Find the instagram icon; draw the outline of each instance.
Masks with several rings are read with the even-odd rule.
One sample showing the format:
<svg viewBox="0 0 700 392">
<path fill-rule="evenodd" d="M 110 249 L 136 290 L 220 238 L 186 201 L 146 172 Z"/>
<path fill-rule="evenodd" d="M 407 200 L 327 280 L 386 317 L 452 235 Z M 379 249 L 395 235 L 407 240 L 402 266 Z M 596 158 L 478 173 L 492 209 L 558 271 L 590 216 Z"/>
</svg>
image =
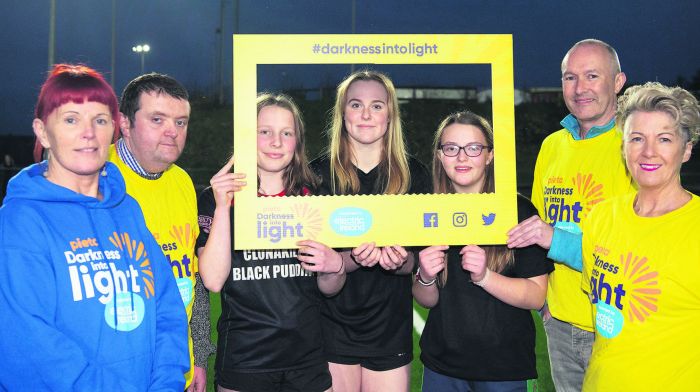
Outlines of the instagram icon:
<svg viewBox="0 0 700 392">
<path fill-rule="evenodd" d="M 452 222 L 454 227 L 465 227 L 467 224 L 467 214 L 463 212 L 457 212 L 453 214 L 452 218 Z"/>
</svg>

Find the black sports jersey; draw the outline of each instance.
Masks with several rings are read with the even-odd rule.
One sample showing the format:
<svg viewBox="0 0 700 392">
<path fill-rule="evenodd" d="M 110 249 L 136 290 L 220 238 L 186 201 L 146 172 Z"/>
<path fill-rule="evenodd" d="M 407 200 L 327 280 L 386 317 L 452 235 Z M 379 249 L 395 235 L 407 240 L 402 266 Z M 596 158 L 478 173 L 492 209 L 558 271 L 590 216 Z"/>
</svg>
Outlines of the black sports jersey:
<svg viewBox="0 0 700 392">
<path fill-rule="evenodd" d="M 412 353 L 412 312 L 411 275 L 397 275 L 376 265 L 369 268 L 361 267 L 357 270 L 347 274 L 345 285 L 338 295 L 322 301 L 323 330 L 325 349 L 331 354 L 365 357 Z M 410 193 L 431 193 L 430 176 L 425 166 L 415 159 L 409 157 L 409 167 L 411 175 Z M 356 169 L 361 184 L 359 194 L 380 194 L 384 184 L 378 184 L 378 170 L 375 166 L 368 174 Z M 330 174 L 329 159 L 322 157 L 311 162 L 311 167 L 322 180 L 321 191 L 328 193 L 330 189 Z"/>
<path fill-rule="evenodd" d="M 462 246 L 452 246 L 448 255 L 448 277 L 445 287 L 440 288 L 438 304 L 430 310 L 420 342 L 421 360 L 426 367 L 438 373 L 452 377 L 475 381 L 492 381 L 523 380 L 537 378 L 535 355 L 535 330 L 531 312 L 506 304 L 471 282 L 470 273 L 462 269 L 460 254 L 451 251 Z M 555 268 L 546 257 L 546 252 L 537 245 L 515 250 L 514 261 L 501 274 L 508 277 L 527 278 L 549 273 Z M 518 194 L 518 220 L 522 221 L 538 213 L 528 198 Z"/>
<path fill-rule="evenodd" d="M 320 302 L 322 296 L 317 285 L 316 274 L 304 270 L 296 257 L 297 249 L 287 250 L 254 250 L 232 251 L 231 272 L 221 292 L 222 312 L 217 326 L 218 340 L 216 363 L 217 375 L 228 371 L 247 372 L 265 372 L 295 369 L 324 363 L 321 329 Z M 197 240 L 197 248 L 203 247 L 207 240 L 216 204 L 212 190 L 208 188 L 200 196 L 198 201 L 200 234 Z M 235 224 L 231 213 L 231 227 Z"/>
</svg>

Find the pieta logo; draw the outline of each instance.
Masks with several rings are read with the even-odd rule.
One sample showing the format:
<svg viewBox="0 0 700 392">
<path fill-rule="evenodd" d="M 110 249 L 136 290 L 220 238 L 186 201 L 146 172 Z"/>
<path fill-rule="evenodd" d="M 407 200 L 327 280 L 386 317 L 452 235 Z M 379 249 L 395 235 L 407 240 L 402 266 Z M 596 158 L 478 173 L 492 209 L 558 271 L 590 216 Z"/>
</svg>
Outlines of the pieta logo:
<svg viewBox="0 0 700 392">
<path fill-rule="evenodd" d="M 594 266 L 590 280 L 591 296 L 591 301 L 596 307 L 596 329 L 605 337 L 612 338 L 618 335 L 622 329 L 625 321 L 633 322 L 643 322 L 654 313 L 658 311 L 658 298 L 661 292 L 658 286 L 658 272 L 653 269 L 646 257 L 636 256 L 631 252 L 619 256 L 619 261 L 615 263 L 606 261 L 602 254 L 594 253 Z"/>
<path fill-rule="evenodd" d="M 163 250 L 176 278 L 185 278 L 193 275 L 191 256 L 194 250 L 194 244 L 196 239 L 195 235 L 195 231 L 189 223 L 183 225 L 173 225 L 169 231 L 170 238 L 175 239 L 175 242 L 168 244 L 162 244 L 161 247 Z"/>
<path fill-rule="evenodd" d="M 109 239 L 111 243 L 117 247 L 122 253 L 126 253 L 140 269 L 141 275 L 140 273 L 141 282 L 145 288 L 144 291 L 147 298 L 155 295 L 154 275 L 152 269 L 151 262 L 143 242 L 132 239 L 128 233 L 120 233 L 114 232 Z M 133 269 L 133 264 L 129 267 Z"/>
<path fill-rule="evenodd" d="M 301 203 L 293 206 L 286 212 L 263 212 L 257 214 L 256 230 L 257 238 L 266 239 L 273 243 L 277 243 L 284 238 L 291 238 L 300 239 L 305 238 L 314 239 L 320 233 L 322 220 L 317 209 L 311 207 L 306 203 Z"/>
<path fill-rule="evenodd" d="M 566 185 L 561 177 L 550 178 L 547 184 L 544 188 L 544 204 L 547 220 L 552 224 L 559 222 L 567 222 L 580 223 L 582 219 L 586 217 L 594 205 L 604 200 L 603 184 L 598 184 L 594 179 L 592 174 L 587 174 L 577 173 L 571 180 L 572 186 Z"/>
<path fill-rule="evenodd" d="M 116 330 L 129 331 L 139 327 L 145 315 L 145 305 L 141 293 L 145 294 L 147 299 L 154 295 L 155 291 L 152 270 L 148 254 L 142 241 L 132 239 L 128 233 L 114 233 L 109 237 L 109 242 L 117 249 L 105 250 L 96 238 L 77 238 L 69 243 L 70 250 L 64 252 L 71 284 L 73 301 L 78 302 L 96 299 L 105 306 L 104 318 L 107 324 Z M 130 262 L 123 262 L 126 258 Z"/>
<path fill-rule="evenodd" d="M 169 244 L 162 244 L 161 247 L 172 269 L 183 302 L 187 307 L 194 298 L 194 288 L 192 276 L 194 272 L 193 259 L 192 261 L 196 237 L 196 232 L 193 226 L 188 223 L 181 225 L 173 225 L 169 231 L 170 238 L 176 241 Z"/>
<path fill-rule="evenodd" d="M 96 238 L 80 239 L 71 242 L 71 250 L 64 252 L 72 288 L 73 300 L 79 301 L 96 297 L 103 305 L 112 300 L 115 293 L 126 292 L 130 289 L 133 292 L 141 292 L 142 286 L 146 287 L 146 295 L 149 296 L 154 294 L 151 268 L 149 259 L 142 242 L 131 239 L 128 233 L 119 234 L 115 232 L 108 240 L 119 250 L 102 250 Z M 126 266 L 119 261 L 125 256 L 135 261 Z"/>
<path fill-rule="evenodd" d="M 652 268 L 651 264 L 646 257 L 634 255 L 631 251 L 624 255 L 620 255 L 620 263 L 628 284 L 627 290 L 629 294 L 628 307 L 627 311 L 629 319 L 633 322 L 637 321 L 643 322 L 654 313 L 658 311 L 658 300 L 661 293 L 659 286 L 659 272 Z"/>
</svg>

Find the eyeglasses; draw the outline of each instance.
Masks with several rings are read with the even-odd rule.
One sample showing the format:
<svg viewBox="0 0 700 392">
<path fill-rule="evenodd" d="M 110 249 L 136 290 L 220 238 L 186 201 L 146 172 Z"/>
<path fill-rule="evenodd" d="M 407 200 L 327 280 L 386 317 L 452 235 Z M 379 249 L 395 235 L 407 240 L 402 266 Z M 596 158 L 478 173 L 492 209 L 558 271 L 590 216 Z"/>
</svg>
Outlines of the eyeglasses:
<svg viewBox="0 0 700 392">
<path fill-rule="evenodd" d="M 459 146 L 455 144 L 442 144 L 438 146 L 438 149 L 442 151 L 445 156 L 450 157 L 455 157 L 459 155 L 460 150 L 464 150 L 465 154 L 470 157 L 476 157 L 480 156 L 483 150 L 486 149 L 490 150 L 493 148 L 490 146 L 486 146 L 479 143 L 471 143 L 464 146 Z"/>
</svg>

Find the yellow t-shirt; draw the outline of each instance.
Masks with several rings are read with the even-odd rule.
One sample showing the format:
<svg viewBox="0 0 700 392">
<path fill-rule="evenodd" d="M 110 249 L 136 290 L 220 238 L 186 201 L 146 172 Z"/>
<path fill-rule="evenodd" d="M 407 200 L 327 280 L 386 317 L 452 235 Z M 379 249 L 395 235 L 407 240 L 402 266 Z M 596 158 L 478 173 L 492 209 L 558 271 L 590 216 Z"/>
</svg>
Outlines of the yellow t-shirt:
<svg viewBox="0 0 700 392">
<path fill-rule="evenodd" d="M 194 295 L 195 273 L 198 269 L 195 251 L 195 241 L 199 233 L 196 196 L 192 180 L 184 170 L 173 164 L 156 180 L 151 180 L 141 177 L 125 164 L 118 156 L 114 144 L 110 149 L 109 160 L 118 167 L 125 180 L 127 193 L 137 200 L 143 212 L 146 224 L 160 246 L 172 268 L 189 320 L 191 319 Z M 191 333 L 189 330 L 190 371 L 185 375 L 188 387 L 193 377 L 194 361 Z"/>
<path fill-rule="evenodd" d="M 599 204 L 583 227 L 583 276 L 581 287 L 590 294 L 595 320 L 596 335 L 591 358 L 584 380 L 583 391 L 700 391 L 700 198 L 694 195 L 689 203 L 674 211 L 659 217 L 638 217 L 633 210 L 634 193 Z"/>
<path fill-rule="evenodd" d="M 628 175 L 621 153 L 622 136 L 614 128 L 591 139 L 575 140 L 567 130 L 563 129 L 548 136 L 543 142 L 536 162 L 531 200 L 539 212 L 541 218 L 547 223 L 564 222 L 578 226 L 585 221 L 592 207 L 598 203 L 610 197 L 628 193 L 634 190 L 631 179 Z M 574 270 L 560 263 L 555 263 L 555 271 L 549 276 L 547 299 L 549 309 L 553 317 L 585 330 L 592 331 L 592 322 L 588 300 L 580 288 L 581 274 Z"/>
</svg>

